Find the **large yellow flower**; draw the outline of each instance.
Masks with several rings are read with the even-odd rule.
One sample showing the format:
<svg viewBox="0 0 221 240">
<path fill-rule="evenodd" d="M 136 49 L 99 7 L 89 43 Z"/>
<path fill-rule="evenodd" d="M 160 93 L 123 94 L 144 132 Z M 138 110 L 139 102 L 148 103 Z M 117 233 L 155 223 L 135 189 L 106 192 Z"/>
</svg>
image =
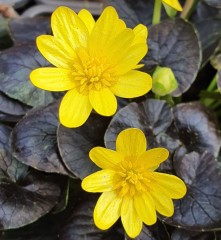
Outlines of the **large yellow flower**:
<svg viewBox="0 0 221 240">
<path fill-rule="evenodd" d="M 182 11 L 183 10 L 181 5 L 180 4 L 178 0 L 163 0 L 161 1 L 174 9 L 178 11 Z"/>
<path fill-rule="evenodd" d="M 177 177 L 169 174 L 159 173 L 154 171 L 159 165 L 159 164 L 167 159 L 169 154 L 167 149 L 163 148 L 156 148 L 146 151 L 146 138 L 142 131 L 138 129 L 131 128 L 123 131 L 118 135 L 116 142 L 116 151 L 100 147 L 96 147 L 91 150 L 89 154 L 92 161 L 101 168 L 103 169 L 86 177 L 82 182 L 82 188 L 89 192 L 103 192 L 96 205 L 94 212 L 94 221 L 97 227 L 103 230 L 107 229 L 113 225 L 120 216 L 125 230 L 131 238 L 138 236 L 142 229 L 142 222 L 148 225 L 154 224 L 157 220 L 156 211 L 165 216 L 169 217 L 173 214 L 174 210 L 172 199 L 178 199 L 183 197 L 186 192 L 186 187 L 183 181 Z"/>
<path fill-rule="evenodd" d="M 83 124 L 87 119 L 93 109 L 100 114 L 106 116 L 111 116 L 117 111 L 117 101 L 115 95 L 120 97 L 131 98 L 141 96 L 148 92 L 152 86 L 152 80 L 149 74 L 136 70 L 141 65 L 137 65 L 147 52 L 147 28 L 143 25 L 139 24 L 133 29 L 127 28 L 124 22 L 119 18 L 117 13 L 113 7 L 107 7 L 96 22 L 88 11 L 84 9 L 80 11 L 78 15 L 73 11 L 66 7 L 58 7 L 52 15 L 51 22 L 53 36 L 47 35 L 42 35 L 37 38 L 37 44 L 38 48 L 44 57 L 56 67 L 40 68 L 32 71 L 30 77 L 33 84 L 38 87 L 46 90 L 55 91 L 68 91 L 62 100 L 59 111 L 59 117 L 62 124 L 68 127 L 77 127 Z"/>
</svg>

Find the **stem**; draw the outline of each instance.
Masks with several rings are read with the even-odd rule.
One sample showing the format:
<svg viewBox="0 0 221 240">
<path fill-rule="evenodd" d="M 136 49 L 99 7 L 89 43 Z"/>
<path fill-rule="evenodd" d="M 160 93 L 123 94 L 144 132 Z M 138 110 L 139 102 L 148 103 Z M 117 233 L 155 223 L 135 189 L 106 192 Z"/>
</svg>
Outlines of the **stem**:
<svg viewBox="0 0 221 240">
<path fill-rule="evenodd" d="M 155 94 L 155 99 L 160 100 L 161 97 L 159 96 L 161 95 Z"/>
<path fill-rule="evenodd" d="M 207 89 L 208 91 L 212 91 L 216 88 L 218 79 L 218 74 L 216 74 L 210 83 Z"/>
<path fill-rule="evenodd" d="M 195 10 L 195 8 L 199 0 L 186 0 L 185 4 L 184 5 L 183 10 L 180 16 L 181 18 L 185 19 L 189 19 L 189 18 L 194 10 Z"/>
<path fill-rule="evenodd" d="M 216 74 L 213 78 L 208 87 L 207 86 L 207 91 L 214 92 L 212 91 L 216 92 L 217 91 L 216 87 L 217 87 L 218 74 Z M 211 106 L 215 102 L 217 101 L 213 99 L 203 98 L 201 100 L 204 105 L 208 107 L 209 106 Z"/>
<path fill-rule="evenodd" d="M 161 15 L 161 7 L 162 5 L 161 0 L 155 0 L 154 9 L 152 23 L 154 25 L 160 23 Z"/>
<path fill-rule="evenodd" d="M 176 106 L 175 105 L 174 101 L 171 95 L 169 94 L 164 96 L 160 99 L 167 101 L 166 102 L 172 107 Z"/>
</svg>

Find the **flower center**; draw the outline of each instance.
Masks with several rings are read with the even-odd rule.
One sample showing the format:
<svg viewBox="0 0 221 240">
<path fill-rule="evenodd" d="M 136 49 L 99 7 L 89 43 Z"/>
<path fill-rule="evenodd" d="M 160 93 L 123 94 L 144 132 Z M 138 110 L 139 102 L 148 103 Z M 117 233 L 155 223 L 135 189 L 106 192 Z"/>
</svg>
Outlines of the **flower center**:
<svg viewBox="0 0 221 240">
<path fill-rule="evenodd" d="M 87 94 L 91 90 L 99 90 L 104 87 L 109 87 L 114 84 L 115 80 L 113 76 L 113 72 L 106 60 L 101 58 L 96 57 L 92 57 L 83 49 L 79 49 L 77 52 L 78 58 L 74 64 L 74 70 L 72 74 L 76 83 L 76 87 L 80 93 L 84 93 Z"/>
<path fill-rule="evenodd" d="M 150 182 L 149 175 L 152 173 L 147 172 L 147 170 L 143 167 L 138 165 L 137 161 L 134 157 L 130 158 L 127 158 L 123 161 L 122 161 L 118 171 L 117 172 L 118 177 L 117 183 L 114 188 L 119 196 L 122 197 L 129 194 L 130 197 L 133 197 L 135 194 L 145 192 Z"/>
</svg>

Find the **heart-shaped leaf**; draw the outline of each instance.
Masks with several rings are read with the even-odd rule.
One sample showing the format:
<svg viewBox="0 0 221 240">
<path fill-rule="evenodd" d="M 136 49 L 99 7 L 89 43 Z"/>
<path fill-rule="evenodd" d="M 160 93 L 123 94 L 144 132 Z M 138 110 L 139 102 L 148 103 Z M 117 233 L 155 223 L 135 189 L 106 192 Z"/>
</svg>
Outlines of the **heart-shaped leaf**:
<svg viewBox="0 0 221 240">
<path fill-rule="evenodd" d="M 186 103 L 180 104 L 175 107 L 173 111 L 174 117 L 174 123 L 178 133 L 179 139 L 186 148 L 188 152 L 194 151 L 201 152 L 207 151 L 212 153 L 215 156 L 217 156 L 221 145 L 221 139 L 217 121 L 213 113 L 207 108 L 199 103 L 195 102 L 196 103 Z"/>
<path fill-rule="evenodd" d="M 36 47 L 34 42 L 30 42 L 28 43 L 24 43 L 15 46 L 11 48 L 7 49 L 0 54 L 0 90 L 4 93 L 10 97 L 28 105 L 36 107 L 37 106 L 44 106 L 48 104 L 54 100 L 54 94 L 37 88 L 30 82 L 29 77 L 31 70 L 38 68 L 42 66 L 48 66 L 49 64 L 42 56 Z"/>
<path fill-rule="evenodd" d="M 28 114 L 21 120 L 19 122 L 13 130 L 11 137 L 11 143 L 13 154 L 19 161 L 25 164 L 42 171 L 49 172 L 53 172 L 68 175 L 68 173 L 63 164 L 60 156 L 58 151 L 57 142 L 57 137 L 56 133 L 58 125 L 58 119 L 57 115 L 59 103 L 54 103 L 54 104 L 44 107 L 34 109 L 28 112 Z"/>
<path fill-rule="evenodd" d="M 183 199 L 175 201 L 175 212 L 173 216 L 165 220 L 169 224 L 187 229 L 201 231 L 216 229 L 221 229 L 221 190 L 220 186 L 221 180 L 221 175 L 214 157 L 211 153 L 205 152 L 202 155 L 196 152 L 192 152 L 188 154 L 183 155 L 182 148 L 175 154 L 174 161 L 174 167 L 177 174 L 180 177 L 185 181 L 188 190 L 186 195 Z"/>
<path fill-rule="evenodd" d="M 105 119 L 100 116 L 96 114 L 92 114 L 84 125 L 78 128 L 74 128 L 72 129 L 63 127 L 62 125 L 59 126 L 58 131 L 58 144 L 60 153 L 64 163 L 69 170 L 76 176 L 82 179 L 93 172 L 97 171 L 98 167 L 90 160 L 88 155 L 90 150 L 94 147 L 103 145 L 103 136 L 109 121 L 109 119 Z"/>
<path fill-rule="evenodd" d="M 163 21 L 159 24 L 150 27 L 149 32 L 149 38 L 148 43 L 149 47 L 149 51 L 145 59 L 145 63 L 147 68 L 154 70 L 158 65 L 164 67 L 168 67 L 172 69 L 178 83 L 178 87 L 173 93 L 172 91 L 172 96 L 179 96 L 183 93 L 187 91 L 195 79 L 199 69 L 201 61 L 201 51 L 198 38 L 196 32 L 195 28 L 189 23 L 181 19 L 177 19 L 171 20 L 172 19 Z"/>
<path fill-rule="evenodd" d="M 27 166 L 21 164 L 10 154 L 9 143 L 9 137 L 11 129 L 7 126 L 1 125 L 0 128 L 0 166 L 0 193 L 0 230 L 22 227 L 35 221 L 47 213 L 57 204 L 60 194 L 60 186 L 56 183 L 59 180 L 57 176 L 48 176 L 34 170 L 29 170 Z"/>
</svg>

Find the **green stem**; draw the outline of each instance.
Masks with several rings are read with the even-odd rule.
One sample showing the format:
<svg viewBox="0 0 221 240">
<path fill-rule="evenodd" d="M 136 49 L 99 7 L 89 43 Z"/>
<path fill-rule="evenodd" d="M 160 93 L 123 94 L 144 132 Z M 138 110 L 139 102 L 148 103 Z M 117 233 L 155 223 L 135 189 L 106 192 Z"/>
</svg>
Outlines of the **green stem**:
<svg viewBox="0 0 221 240">
<path fill-rule="evenodd" d="M 161 15 L 161 7 L 162 5 L 161 0 L 155 0 L 154 9 L 152 23 L 154 25 L 160 23 Z"/>
<path fill-rule="evenodd" d="M 175 103 L 171 95 L 169 94 L 164 96 L 160 99 L 167 101 L 166 102 L 172 107 L 175 106 Z"/>
<path fill-rule="evenodd" d="M 207 91 L 214 92 L 212 91 L 216 92 L 218 90 L 216 89 L 217 87 L 218 74 L 216 74 L 212 80 L 207 88 Z M 204 105 L 208 107 L 209 106 L 210 106 L 216 102 L 216 100 L 207 98 L 202 98 L 201 101 Z"/>
<path fill-rule="evenodd" d="M 213 91 L 217 86 L 218 74 L 216 74 L 210 83 L 207 89 L 207 91 Z"/>
<path fill-rule="evenodd" d="M 195 9 L 196 6 L 199 1 L 200 0 L 186 0 L 185 4 L 184 5 L 183 10 L 180 16 L 181 18 L 185 19 L 189 19 L 189 17 L 190 17 L 192 13 Z"/>
<path fill-rule="evenodd" d="M 155 94 L 155 99 L 160 100 L 161 97 L 159 96 L 161 95 Z"/>
</svg>

